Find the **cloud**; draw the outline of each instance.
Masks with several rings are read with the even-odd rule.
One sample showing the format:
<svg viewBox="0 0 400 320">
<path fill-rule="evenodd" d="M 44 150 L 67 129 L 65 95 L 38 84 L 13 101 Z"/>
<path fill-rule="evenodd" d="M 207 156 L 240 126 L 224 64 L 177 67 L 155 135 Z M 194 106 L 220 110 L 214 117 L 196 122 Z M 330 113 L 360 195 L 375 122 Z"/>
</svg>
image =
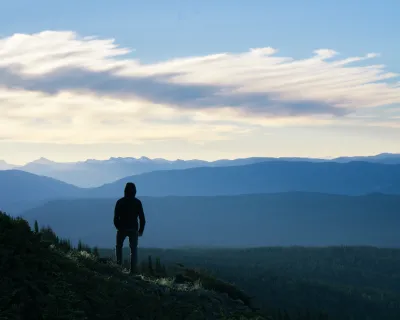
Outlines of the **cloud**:
<svg viewBox="0 0 400 320">
<path fill-rule="evenodd" d="M 262 126 L 301 125 L 305 123 L 324 124 L 356 114 L 358 110 L 373 109 L 400 103 L 400 86 L 392 81 L 398 75 L 386 71 L 383 65 L 363 63 L 380 56 L 375 53 L 368 53 L 364 56 L 339 59 L 340 53 L 330 49 L 316 49 L 308 59 L 297 59 L 279 56 L 276 48 L 253 48 L 243 53 L 221 53 L 205 56 L 181 58 L 147 64 L 131 57 L 133 50 L 119 47 L 113 39 L 101 39 L 94 37 L 82 37 L 71 31 L 60 32 L 46 31 L 37 34 L 16 34 L 0 40 L 0 135 L 17 140 L 32 141 L 65 141 L 77 143 L 84 141 L 142 141 L 148 139 L 178 139 L 203 140 L 226 139 L 235 135 L 246 134 L 255 128 Z"/>
</svg>

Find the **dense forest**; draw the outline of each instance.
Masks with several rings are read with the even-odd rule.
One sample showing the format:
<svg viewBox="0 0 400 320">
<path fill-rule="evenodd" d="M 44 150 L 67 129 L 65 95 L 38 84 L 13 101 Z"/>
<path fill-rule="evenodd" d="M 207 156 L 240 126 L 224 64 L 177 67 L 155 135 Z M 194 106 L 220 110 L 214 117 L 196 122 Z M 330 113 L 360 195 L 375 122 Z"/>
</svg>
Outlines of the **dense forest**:
<svg viewBox="0 0 400 320">
<path fill-rule="evenodd" d="M 329 319 L 348 320 L 361 320 L 400 319 L 400 249 L 383 249 L 371 247 L 336 247 L 316 248 L 294 247 L 271 247 L 269 248 L 237 249 L 204 249 L 188 248 L 176 250 L 160 249 L 140 249 L 141 260 L 146 260 L 147 256 L 157 257 L 168 266 L 178 262 L 189 267 L 204 269 L 213 275 L 236 285 L 252 296 L 255 304 L 278 318 L 286 312 L 295 320 L 297 314 L 311 314 L 316 315 L 320 312 L 327 312 Z M 109 249 L 100 249 L 100 256 L 112 256 L 113 252 Z M 125 258 L 129 253 L 125 251 Z"/>
</svg>

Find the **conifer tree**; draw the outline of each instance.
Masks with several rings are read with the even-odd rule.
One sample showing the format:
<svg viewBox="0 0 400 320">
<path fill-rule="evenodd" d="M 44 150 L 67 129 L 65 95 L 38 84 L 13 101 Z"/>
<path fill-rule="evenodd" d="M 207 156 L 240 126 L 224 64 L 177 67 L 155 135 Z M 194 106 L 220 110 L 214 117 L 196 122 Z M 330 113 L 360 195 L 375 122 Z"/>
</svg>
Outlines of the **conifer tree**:
<svg viewBox="0 0 400 320">
<path fill-rule="evenodd" d="M 81 241 L 81 240 L 78 241 L 78 245 L 77 249 L 78 251 L 82 251 L 83 247 L 83 245 Z"/>
<path fill-rule="evenodd" d="M 93 249 L 93 254 L 95 257 L 99 257 L 100 256 L 99 253 L 98 248 L 96 245 Z"/>
<path fill-rule="evenodd" d="M 161 264 L 160 259 L 159 257 L 156 258 L 155 267 L 155 271 L 157 274 L 161 274 L 162 272 L 162 268 Z"/>
<path fill-rule="evenodd" d="M 148 267 L 149 273 L 150 275 L 154 275 L 154 271 L 152 262 L 152 258 L 150 254 L 148 257 Z"/>
<path fill-rule="evenodd" d="M 148 273 L 147 272 L 147 268 L 146 270 L 147 265 L 145 261 L 146 260 L 142 260 L 140 264 L 140 272 L 144 274 Z"/>
</svg>

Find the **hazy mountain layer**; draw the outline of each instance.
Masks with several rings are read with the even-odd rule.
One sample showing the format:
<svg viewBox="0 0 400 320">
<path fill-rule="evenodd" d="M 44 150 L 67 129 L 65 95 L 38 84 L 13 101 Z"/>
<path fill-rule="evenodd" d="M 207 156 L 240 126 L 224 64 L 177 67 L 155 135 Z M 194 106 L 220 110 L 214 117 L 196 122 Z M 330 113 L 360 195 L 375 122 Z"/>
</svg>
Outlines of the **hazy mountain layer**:
<svg viewBox="0 0 400 320">
<path fill-rule="evenodd" d="M 370 156 L 341 157 L 330 160 L 313 158 L 287 157 L 278 158 L 266 157 L 254 157 L 230 160 L 224 159 L 215 161 L 193 160 L 168 160 L 160 158 L 150 159 L 146 157 L 136 158 L 111 158 L 107 160 L 95 160 L 91 159 L 84 161 L 64 163 L 56 162 L 43 158 L 33 161 L 22 166 L 15 166 L 0 160 L 0 170 L 12 169 L 16 169 L 36 174 L 48 176 L 81 187 L 96 187 L 106 183 L 113 182 L 124 177 L 159 170 L 184 169 L 198 167 L 209 167 L 232 166 L 256 163 L 267 161 L 287 161 L 328 162 L 335 162 L 346 163 L 352 161 L 361 161 L 386 164 L 400 164 L 400 154 L 383 153 L 378 155 Z"/>
<path fill-rule="evenodd" d="M 400 193 L 400 165 L 389 165 L 361 162 L 340 163 L 330 162 L 315 163 L 309 162 L 268 161 L 248 165 L 211 168 L 194 168 L 190 169 L 152 172 L 125 178 L 113 183 L 89 190 L 88 195 L 98 197 L 112 197 L 120 195 L 126 182 L 131 181 L 137 183 L 139 195 L 160 196 L 173 195 L 196 196 L 228 195 L 241 194 L 265 193 L 295 191 L 316 192 L 339 194 L 358 195 L 376 192 L 387 193 Z"/>
<path fill-rule="evenodd" d="M 398 231 L 400 223 L 400 195 L 384 195 L 352 196 L 330 195 L 314 193 L 283 193 L 254 195 L 207 197 L 164 197 L 158 198 L 142 197 L 147 220 L 146 232 L 139 245 L 147 247 L 212 246 L 246 247 L 259 246 L 288 246 L 292 245 L 313 246 L 338 245 L 364 245 L 400 247 L 400 235 Z M 74 200 L 54 201 L 23 213 L 23 217 L 32 223 L 37 219 L 40 225 L 50 225 L 60 236 L 69 238 L 75 242 L 81 239 L 88 244 L 112 248 L 115 241 L 115 230 L 113 224 L 113 214 L 115 199 L 80 199 Z"/>
<path fill-rule="evenodd" d="M 54 179 L 15 170 L 0 171 L 0 209 L 7 211 L 14 214 L 38 205 L 50 200 L 77 198 L 116 198 L 121 196 L 126 182 L 131 181 L 136 183 L 139 196 L 204 196 L 286 192 L 295 191 L 329 193 L 334 194 L 359 195 L 379 192 L 390 194 L 400 193 L 400 165 L 388 165 L 363 162 L 337 163 L 329 162 L 316 163 L 308 162 L 268 161 L 249 165 L 209 168 L 205 167 L 180 170 L 162 170 L 124 178 L 116 182 L 96 188 L 79 188 Z"/>
</svg>

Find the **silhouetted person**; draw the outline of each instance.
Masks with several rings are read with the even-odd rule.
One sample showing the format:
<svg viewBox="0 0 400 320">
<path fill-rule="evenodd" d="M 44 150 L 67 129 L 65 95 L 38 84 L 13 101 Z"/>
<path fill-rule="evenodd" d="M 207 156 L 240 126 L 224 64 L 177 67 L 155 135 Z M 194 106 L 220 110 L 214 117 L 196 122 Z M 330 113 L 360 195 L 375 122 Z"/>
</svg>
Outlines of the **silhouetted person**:
<svg viewBox="0 0 400 320">
<path fill-rule="evenodd" d="M 129 238 L 130 254 L 130 259 L 131 273 L 136 273 L 138 237 L 142 236 L 146 222 L 142 204 L 140 200 L 136 198 L 136 185 L 130 182 L 126 184 L 124 192 L 124 197 L 121 198 L 116 202 L 114 214 L 114 224 L 117 230 L 116 241 L 116 254 L 117 264 L 122 265 L 122 250 L 124 241 L 127 237 Z M 140 227 L 138 227 L 138 217 L 140 221 Z"/>
</svg>

